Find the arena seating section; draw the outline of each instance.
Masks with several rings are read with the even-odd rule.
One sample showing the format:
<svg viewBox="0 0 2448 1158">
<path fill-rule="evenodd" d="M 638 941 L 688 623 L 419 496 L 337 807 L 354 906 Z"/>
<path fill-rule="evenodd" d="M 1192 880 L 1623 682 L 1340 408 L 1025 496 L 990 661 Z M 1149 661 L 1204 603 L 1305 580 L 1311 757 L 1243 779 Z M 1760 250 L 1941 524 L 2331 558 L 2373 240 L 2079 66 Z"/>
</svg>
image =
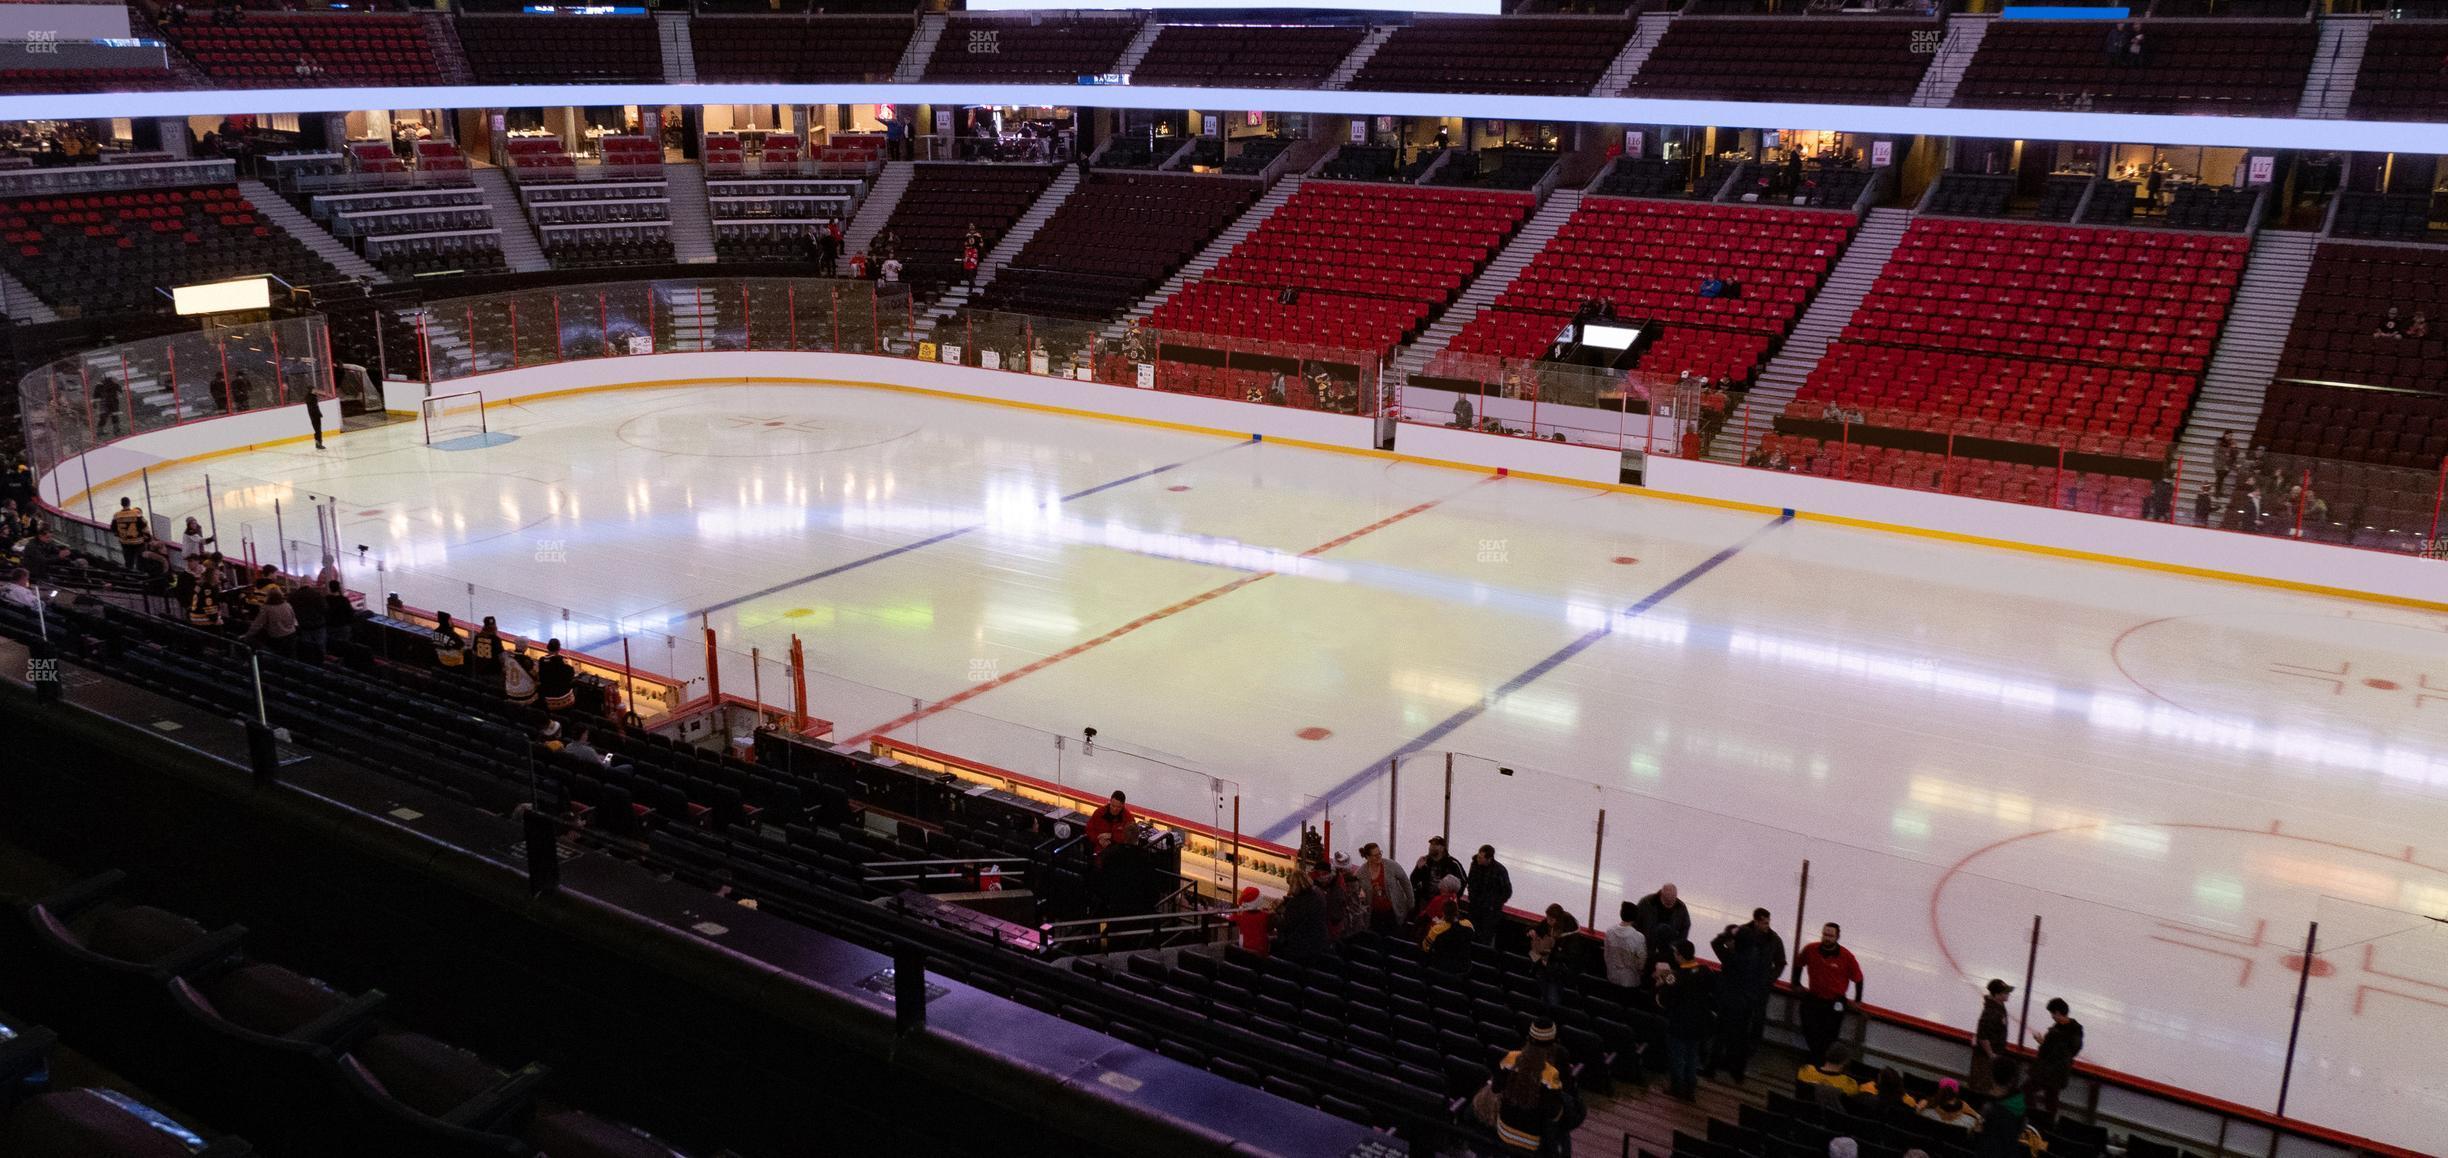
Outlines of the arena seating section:
<svg viewBox="0 0 2448 1158">
<path fill-rule="evenodd" d="M 0 261 L 48 304 L 89 314 L 166 311 L 170 300 L 156 289 L 269 272 L 298 285 L 338 280 L 338 272 L 288 234 L 260 218 L 233 184 L 156 190 L 17 198 L 0 207 Z"/>
<path fill-rule="evenodd" d="M 1018 218 L 1023 215 L 1051 183 L 1055 170 L 1041 166 L 918 164 L 910 182 L 882 231 L 898 238 L 897 254 L 904 263 L 903 280 L 922 292 L 940 288 L 961 276 L 962 243 L 967 228 L 973 224 L 983 234 L 989 251 Z"/>
<path fill-rule="evenodd" d="M 1848 16 L 1769 19 L 1682 18 L 1673 20 L 1627 89 L 1626 95 L 1702 99 L 1811 101 L 1845 104 L 1903 104 L 1909 99 L 1934 55 L 1915 51 L 1916 38 L 1940 34 L 1943 25 L 1925 20 L 1858 19 Z"/>
<path fill-rule="evenodd" d="M 1399 29 L 1379 47 L 1349 86 L 1359 90 L 1570 95 L 1588 95 L 1630 38 L 1630 22 L 1523 17 L 1453 18 L 1423 17 Z"/>
<path fill-rule="evenodd" d="M 698 76 L 707 82 L 838 83 L 879 82 L 890 78 L 915 29 L 908 17 L 745 18 L 701 16 L 692 20 L 690 30 Z"/>
<path fill-rule="evenodd" d="M 423 23 L 415 15 L 382 13 L 339 15 L 249 13 L 235 25 L 213 25 L 198 19 L 163 29 L 164 37 L 211 78 L 241 87 L 327 86 L 347 84 L 429 85 L 442 82 Z M 301 75 L 297 69 L 301 59 L 312 64 L 314 72 Z"/>
<path fill-rule="evenodd" d="M 1642 370 L 1745 382 L 1805 308 L 1849 238 L 1855 220 L 1850 213 L 1590 197 L 1512 283 L 1458 333 L 1448 350 L 1517 358 L 1538 357 L 1576 309 L 1593 300 L 1610 300 L 1624 319 L 1659 319 L 1666 328 L 1639 363 Z M 1702 279 L 1714 275 L 1739 283 L 1739 297 L 1701 298 L 1697 292 Z"/>
<path fill-rule="evenodd" d="M 1454 297 L 1535 208 L 1527 194 L 1441 191 L 1406 186 L 1309 181 L 1207 275 L 1165 301 L 1150 317 L 1149 324 L 1165 329 L 1265 340 L 1298 341 L 1382 354 L 1416 331 Z M 1277 300 L 1287 288 L 1297 292 L 1291 304 Z"/>
<path fill-rule="evenodd" d="M 2136 24 L 2144 38 L 2143 64 L 2111 63 L 2107 51 L 2111 29 L 2108 22 L 2012 21 L 1993 24 L 1965 69 L 1954 103 L 1963 107 L 2055 107 L 2075 105 L 2098 112 L 2291 115 L 2300 98 L 2319 40 L 2319 28 L 2307 21 L 2143 21 Z"/>
<path fill-rule="evenodd" d="M 153 68 L 0 69 L 0 93 L 81 93 L 123 91 L 149 91 L 176 88 L 176 76 L 166 68 Z"/>
<path fill-rule="evenodd" d="M 1165 25 L 1132 75 L 1133 84 L 1214 84 L 1221 78 L 1244 87 L 1317 88 L 1367 35 L 1365 27 L 1273 27 Z"/>
<path fill-rule="evenodd" d="M 2448 120 L 2448 71 L 2441 66 L 2448 57 L 2448 23 L 2381 20 L 2372 22 L 2352 96 L 2350 111 L 2356 116 L 2391 120 Z"/>
<path fill-rule="evenodd" d="M 2140 231 L 1926 219 L 1912 226 L 1858 310 L 1788 408 L 1787 418 L 1817 420 L 1831 402 L 1861 414 L 1861 425 L 2017 443 L 2153 464 L 2165 458 L 2179 430 L 2245 264 L 2246 239 Z"/>
<path fill-rule="evenodd" d="M 2424 248 L 2327 243 L 2318 247 L 2279 366 L 2279 376 L 2406 390 L 2448 392 L 2448 297 L 2448 251 Z M 2390 307 L 2397 307 L 2402 322 L 2424 313 L 2433 331 L 2427 339 L 2374 337 Z"/>
<path fill-rule="evenodd" d="M 963 15 L 953 15 L 948 20 L 927 65 L 924 78 L 929 81 L 956 82 L 1076 83 L 1079 77 L 1109 73 L 1140 28 L 1138 17 L 1083 16 L 1059 22 Z"/>
<path fill-rule="evenodd" d="M 649 1133 L 560 1104 L 549 1096 L 550 1070 L 538 1064 L 507 1072 L 471 1053 L 393 1023 L 388 995 L 377 989 L 355 995 L 250 953 L 247 929 L 231 924 L 212 929 L 182 914 L 114 896 L 126 876 L 111 871 L 6 914 L 14 932 L 0 942 L 0 958 L 43 1020 L 63 1026 L 82 1055 L 101 1057 L 136 1082 L 282 1153 L 560 1155 L 569 1158 L 622 1158 L 661 1143 Z M 23 1144 L 25 1154 L 161 1155 L 193 1153 L 140 1126 L 113 1128 L 118 1108 L 97 1097 L 90 1106 L 57 1107 L 33 1130 L 14 1115 L 0 1131 L 0 1145 Z M 13 1049 L 0 1058 L 26 1068 L 0 1074 L 11 1085 L 40 1069 L 41 1055 Z M 62 1151 L 49 1146 L 79 1135 L 120 1144 Z M 207 1158 L 248 1151 L 225 1141 L 202 1153 Z M 0 1014 L 0 1024 L 23 1034 L 36 1027 Z"/>
<path fill-rule="evenodd" d="M 618 81 L 661 81 L 663 70 L 658 29 L 653 17 L 477 14 L 459 14 L 455 24 L 469 67 L 478 81 L 504 83 L 582 83 Z"/>
<path fill-rule="evenodd" d="M 1100 320 L 1119 312 L 1149 293 L 1249 206 L 1261 190 L 1256 181 L 1209 177 L 1098 173 L 1076 189 L 987 288 L 979 304 L 984 309 Z"/>
</svg>

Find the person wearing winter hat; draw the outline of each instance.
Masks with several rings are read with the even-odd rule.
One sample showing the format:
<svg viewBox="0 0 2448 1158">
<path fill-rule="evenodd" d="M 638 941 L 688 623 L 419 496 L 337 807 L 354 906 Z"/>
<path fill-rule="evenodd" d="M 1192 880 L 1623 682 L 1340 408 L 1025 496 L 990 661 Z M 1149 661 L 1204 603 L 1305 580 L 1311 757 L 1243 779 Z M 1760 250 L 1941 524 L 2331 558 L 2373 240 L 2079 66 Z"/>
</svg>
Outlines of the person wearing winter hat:
<svg viewBox="0 0 2448 1158">
<path fill-rule="evenodd" d="M 1260 890 L 1254 886 L 1244 886 L 1239 895 L 1239 906 L 1228 918 L 1236 928 L 1240 944 L 1244 950 L 1261 957 L 1270 956 L 1270 925 L 1274 915 L 1269 907 L 1262 903 Z"/>
<path fill-rule="evenodd" d="M 1554 1022 L 1542 1019 L 1533 1024 L 1523 1047 L 1504 1056 L 1490 1085 L 1495 1111 L 1492 1124 L 1507 1151 L 1540 1152 L 1550 1130 L 1563 1115 L 1564 1101 L 1563 1073 Z"/>
</svg>

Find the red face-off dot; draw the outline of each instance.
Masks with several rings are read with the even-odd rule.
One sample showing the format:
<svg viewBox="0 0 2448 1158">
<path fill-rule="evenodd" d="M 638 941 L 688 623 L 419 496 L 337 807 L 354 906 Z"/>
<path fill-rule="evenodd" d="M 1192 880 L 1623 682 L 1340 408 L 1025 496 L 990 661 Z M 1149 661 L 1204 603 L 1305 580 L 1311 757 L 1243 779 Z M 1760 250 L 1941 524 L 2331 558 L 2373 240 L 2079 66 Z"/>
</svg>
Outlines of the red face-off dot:
<svg viewBox="0 0 2448 1158">
<path fill-rule="evenodd" d="M 1325 739 L 1332 734 L 1330 729 L 1317 726 L 1310 726 L 1300 729 L 1295 733 L 1298 738 L 1308 741 L 1317 741 Z"/>
<path fill-rule="evenodd" d="M 1626 555 L 1620 555 L 1612 558 L 1611 562 L 1618 565 L 1633 565 L 1639 563 L 1639 558 Z"/>
<path fill-rule="evenodd" d="M 2400 686 L 2397 682 L 2382 678 L 2368 678 L 2363 681 L 2364 686 L 2372 689 L 2385 691 L 2397 690 Z"/>
<path fill-rule="evenodd" d="M 2316 977 L 2326 977 L 2335 973 L 2335 968 L 2326 959 L 2315 956 L 2311 963 L 2310 975 Z M 2280 962 L 2283 969 L 2290 973 L 2298 973 L 2302 972 L 2304 957 L 2299 953 L 2282 955 Z"/>
<path fill-rule="evenodd" d="M 1188 485 L 1174 485 L 1167 488 L 1170 492 L 1184 492 L 1193 489 Z"/>
</svg>

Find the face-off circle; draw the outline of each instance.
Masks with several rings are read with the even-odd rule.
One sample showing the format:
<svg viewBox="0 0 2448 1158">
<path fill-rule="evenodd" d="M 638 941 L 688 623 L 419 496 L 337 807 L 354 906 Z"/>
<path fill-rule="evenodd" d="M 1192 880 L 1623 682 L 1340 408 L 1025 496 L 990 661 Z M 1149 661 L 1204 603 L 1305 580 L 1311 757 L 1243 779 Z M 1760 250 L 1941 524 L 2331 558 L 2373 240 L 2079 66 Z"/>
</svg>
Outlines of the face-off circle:
<svg viewBox="0 0 2448 1158">
<path fill-rule="evenodd" d="M 2433 739 L 2448 747 L 2448 622 L 2434 617 L 2358 609 L 2344 615 L 2231 613 L 2163 618 L 2137 625 L 2118 637 L 2111 650 L 2115 665 L 2138 690 L 2163 703 L 2207 716 L 2234 714 L 2264 719 L 2282 711 L 2299 711 L 2367 730 L 2383 729 L 2399 740 Z"/>
</svg>

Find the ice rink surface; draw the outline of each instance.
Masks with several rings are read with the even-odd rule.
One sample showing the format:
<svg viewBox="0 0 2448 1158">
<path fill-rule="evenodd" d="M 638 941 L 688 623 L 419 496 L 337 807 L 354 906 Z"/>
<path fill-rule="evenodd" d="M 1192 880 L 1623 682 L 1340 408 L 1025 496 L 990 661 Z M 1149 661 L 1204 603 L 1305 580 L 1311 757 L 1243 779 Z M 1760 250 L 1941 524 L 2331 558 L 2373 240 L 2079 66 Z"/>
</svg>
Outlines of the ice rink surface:
<svg viewBox="0 0 2448 1158">
<path fill-rule="evenodd" d="M 2275 1103 L 2308 925 L 2320 921 L 2289 1115 L 2425 1152 L 2448 1152 L 2448 924 L 2448 790 L 2448 615 L 1348 455 L 854 387 L 714 386 L 616 391 L 489 407 L 495 445 L 450 452 L 423 446 L 415 423 L 154 471 L 157 511 L 200 514 L 209 473 L 224 541 L 251 532 L 268 558 L 276 497 L 290 538 L 310 538 L 309 495 L 337 496 L 342 538 L 384 569 L 349 565 L 351 584 L 545 633 L 570 608 L 572 642 L 603 654 L 710 622 L 728 649 L 780 656 L 797 633 L 818 680 L 809 706 L 845 740 L 884 730 L 932 747 L 1037 772 L 1055 735 L 1095 726 L 1135 801 L 1211 821 L 1238 795 L 1244 831 L 1277 840 L 1331 816 L 1339 848 L 1396 833 L 1405 864 L 1448 816 L 1457 847 L 1493 843 L 1514 871 L 1517 908 L 1559 901 L 1586 919 L 1593 863 L 1601 927 L 1619 902 L 1675 880 L 1709 932 L 1763 904 L 1790 931 L 1806 859 L 1808 925 L 1837 920 L 1864 961 L 1872 1005 L 1968 1028 L 1988 977 L 2022 983 L 2040 918 L 2033 1006 L 2062 995 L 2089 1029 L 2086 1061 L 2264 1110 Z"/>
</svg>

